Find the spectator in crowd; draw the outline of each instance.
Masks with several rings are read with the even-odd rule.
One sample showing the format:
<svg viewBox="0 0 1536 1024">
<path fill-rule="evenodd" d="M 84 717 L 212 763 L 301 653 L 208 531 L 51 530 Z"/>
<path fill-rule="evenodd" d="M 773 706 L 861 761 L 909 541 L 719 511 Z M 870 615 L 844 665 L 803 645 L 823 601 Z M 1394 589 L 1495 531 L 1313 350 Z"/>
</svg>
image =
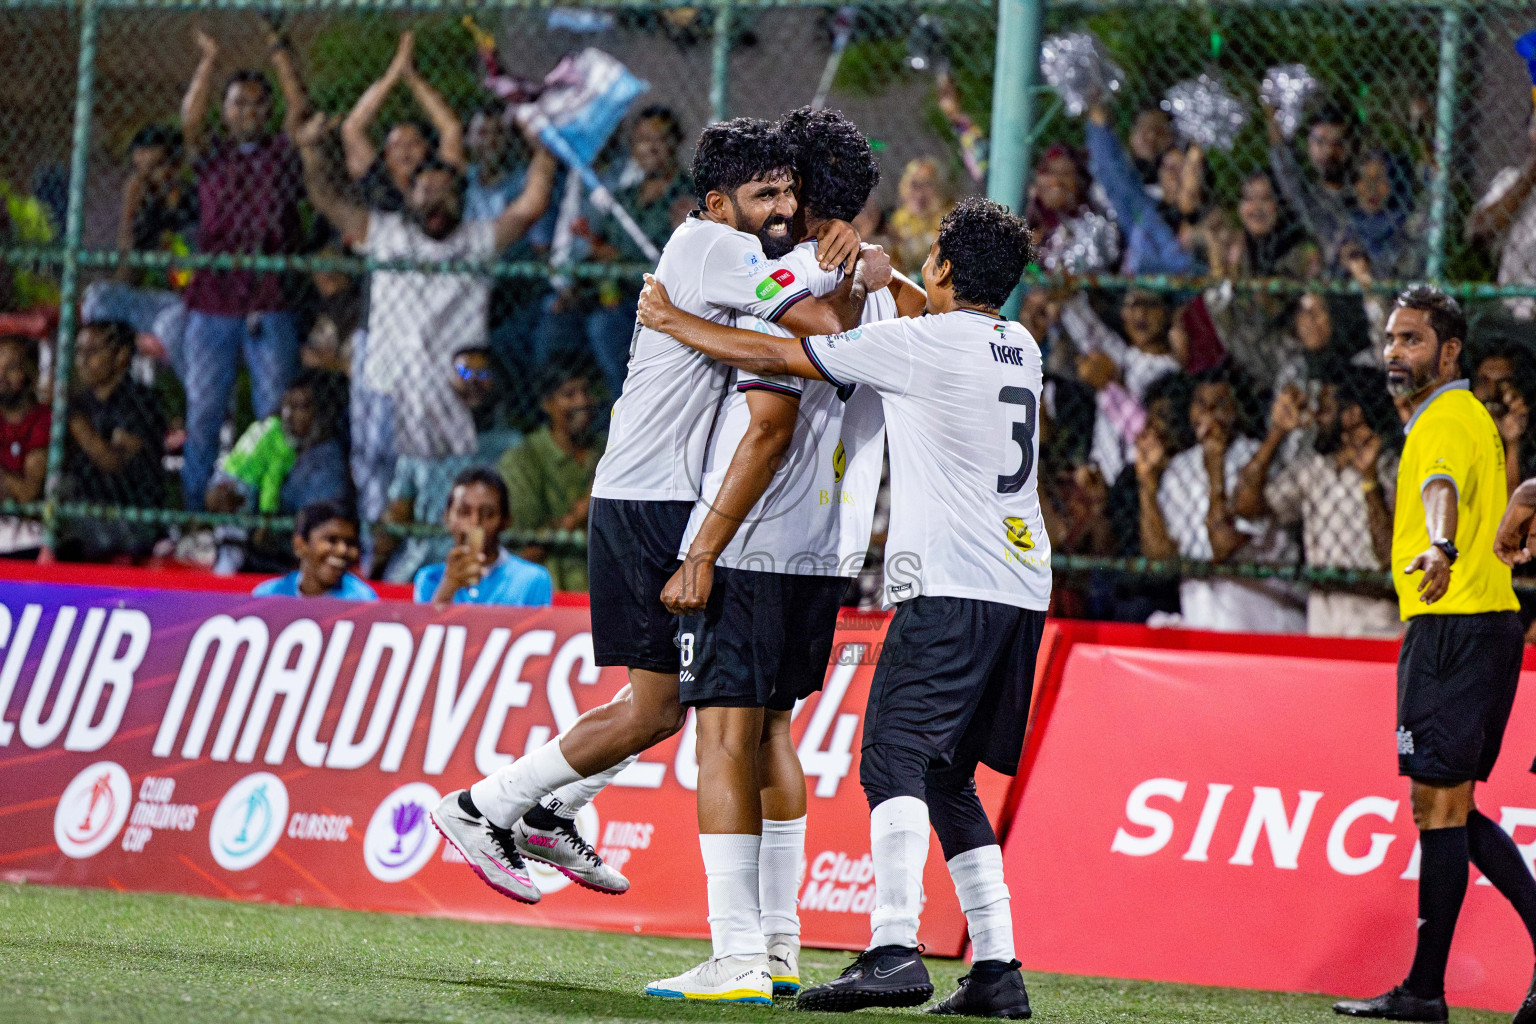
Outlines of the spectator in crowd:
<svg viewBox="0 0 1536 1024">
<path fill-rule="evenodd" d="M 1045 373 L 1068 378 L 1075 378 L 1078 353 L 1072 341 L 1060 326 L 1060 315 L 1064 302 L 1072 295 L 1069 290 L 1037 285 L 1027 288 L 1021 301 L 1018 320 L 1029 332 L 1042 352 Z"/>
<path fill-rule="evenodd" d="M 309 328 L 300 356 L 301 365 L 307 368 L 346 375 L 350 373 L 353 338 L 362 321 L 362 303 L 363 293 L 358 277 L 347 272 L 334 270 L 317 270 L 311 275 L 314 297 L 308 318 Z M 328 246 L 317 254 L 325 258 L 345 255 L 338 246 Z"/>
<path fill-rule="evenodd" d="M 21 503 L 35 502 L 41 497 L 45 480 L 51 418 L 49 409 L 39 402 L 37 393 L 38 373 L 37 345 L 32 339 L 17 335 L 2 335 L 0 339 L 0 498 Z M 42 540 L 40 524 L 36 520 L 14 516 L 0 517 L 0 554 L 11 556 L 40 549 Z"/>
<path fill-rule="evenodd" d="M 585 530 L 591 489 L 597 462 L 604 450 L 606 437 L 600 431 L 597 416 L 598 407 L 588 374 L 578 367 L 556 365 L 546 372 L 540 390 L 540 406 L 548 422 L 502 455 L 498 467 L 510 491 L 512 518 L 521 530 Z M 523 558 L 546 565 L 558 590 L 587 591 L 585 556 L 550 552 L 541 546 L 529 546 L 522 551 Z"/>
<path fill-rule="evenodd" d="M 1272 516 L 1281 526 L 1301 525 L 1306 566 L 1381 572 L 1389 567 L 1397 464 L 1397 455 L 1383 443 L 1382 432 L 1394 417 L 1378 373 L 1353 368 L 1337 383 L 1323 383 L 1314 402 L 1295 384 L 1282 389 L 1273 401 L 1268 434 L 1241 473 L 1233 503 L 1236 514 L 1256 521 Z M 1306 630 L 1312 635 L 1397 637 L 1401 630 L 1396 599 L 1369 588 L 1318 584 L 1308 590 Z M 1314 439 L 1275 472 L 1272 466 L 1286 438 L 1311 426 Z"/>
<path fill-rule="evenodd" d="M 129 378 L 129 369 L 136 343 L 132 326 L 120 320 L 85 324 L 77 334 L 74 351 L 74 390 L 69 401 L 63 495 L 68 501 L 155 508 L 164 501 L 165 485 L 161 464 L 165 426 L 153 391 Z M 138 556 L 147 554 L 154 541 L 154 529 L 114 519 L 89 522 L 71 520 L 61 532 L 60 555 L 87 561 L 119 555 Z"/>
<path fill-rule="evenodd" d="M 1356 201 L 1350 176 L 1352 152 L 1352 119 L 1342 108 L 1330 106 L 1320 111 L 1307 125 L 1306 146 L 1310 173 L 1303 172 L 1289 143 L 1284 138 L 1275 112 L 1266 106 L 1271 171 L 1275 185 L 1313 238 L 1329 245 L 1341 237 Z"/>
<path fill-rule="evenodd" d="M 455 353 L 450 387 L 476 424 L 477 448 L 467 455 L 451 455 L 435 459 L 406 455 L 398 457 L 389 490 L 384 522 L 395 525 L 434 524 L 443 520 L 453 482 L 465 470 L 476 465 L 494 465 L 522 439 L 516 430 L 496 427 L 495 418 L 502 393 L 490 352 L 484 348 L 472 348 Z M 401 543 L 396 536 L 381 528 L 374 539 L 375 564 L 383 568 L 383 578 L 392 582 L 409 582 L 424 565 L 444 560 L 451 545 L 450 537 L 408 537 Z"/>
<path fill-rule="evenodd" d="M 1288 564 L 1295 561 L 1294 543 L 1271 519 L 1248 519 L 1237 514 L 1232 502 L 1241 471 L 1257 452 L 1261 442 L 1240 432 L 1240 403 L 1235 374 L 1226 365 L 1197 376 L 1188 416 L 1196 444 L 1170 458 L 1154 436 L 1145 443 L 1146 454 L 1137 460 L 1139 514 L 1142 555 L 1156 559 L 1179 558 L 1216 563 L 1241 562 Z M 1305 628 L 1301 594 L 1283 579 L 1262 580 L 1185 578 L 1179 587 L 1183 624 L 1197 628 L 1262 632 L 1302 632 Z"/>
<path fill-rule="evenodd" d="M 1190 232 L 1181 230 L 1197 221 L 1203 202 L 1203 155 L 1196 145 L 1183 151 L 1170 145 L 1161 155 L 1157 182 L 1148 187 L 1109 126 L 1110 111 L 1101 103 L 1090 108 L 1086 130 L 1091 175 L 1103 188 L 1116 217 L 1124 242 L 1124 255 L 1120 270 L 1126 274 L 1193 274 L 1197 264 L 1186 243 Z"/>
<path fill-rule="evenodd" d="M 202 56 L 181 106 L 181 126 L 187 151 L 194 160 L 197 182 L 199 252 L 250 255 L 287 255 L 299 251 L 301 232 L 298 204 L 302 188 L 301 169 L 289 138 L 308 115 L 309 105 L 286 40 L 273 35 L 270 52 L 285 102 L 284 133 L 268 133 L 273 91 L 263 74 L 253 70 L 236 71 L 226 82 L 220 97 L 223 130 L 209 137 L 204 134 L 220 48 L 213 38 L 200 31 L 194 34 Z M 198 270 L 184 294 L 188 315 L 182 346 L 187 409 L 183 488 L 188 508 L 201 508 L 218 451 L 219 433 L 231 400 L 241 354 L 250 373 L 253 402 L 258 419 L 274 415 L 298 363 L 299 331 L 282 275 L 248 270 Z"/>
<path fill-rule="evenodd" d="M 1494 420 L 1504 446 L 1506 474 L 1510 495 L 1524 477 L 1527 427 L 1529 423 L 1529 404 L 1519 382 L 1531 382 L 1533 371 L 1530 358 L 1525 349 L 1513 344 L 1507 344 L 1494 349 L 1477 361 L 1472 380 L 1474 394 L 1488 409 Z"/>
<path fill-rule="evenodd" d="M 1157 106 L 1142 109 L 1138 114 L 1128 138 L 1130 153 L 1140 180 L 1149 187 L 1166 184 L 1163 174 L 1165 170 L 1164 159 L 1167 153 L 1177 147 L 1170 114 Z M 1169 202 L 1173 198 L 1165 191 L 1159 198 Z"/>
<path fill-rule="evenodd" d="M 1041 254 L 1041 265 L 1045 270 L 1078 273 L 1100 273 L 1112 271 L 1120 262 L 1120 243 L 1114 223 L 1090 203 L 1090 191 L 1093 184 L 1084 154 L 1073 147 L 1058 142 L 1047 149 L 1036 165 L 1025 215 Z"/>
<path fill-rule="evenodd" d="M 181 132 L 160 124 L 139 129 L 128 146 L 130 173 L 123 189 L 118 231 L 118 249 L 122 257 L 131 252 L 189 253 L 188 239 L 197 219 L 195 195 L 186 179 Z M 120 320 L 130 323 L 155 356 L 171 363 L 179 376 L 184 376 L 181 350 L 187 312 L 178 288 L 185 285 L 184 273 L 135 269 L 125 262 L 119 265 L 113 280 L 93 282 L 84 292 L 80 314 L 84 321 Z"/>
<path fill-rule="evenodd" d="M 941 220 L 954 207 L 954 197 L 939 162 L 931 157 L 921 157 L 907 162 L 898 183 L 898 205 L 886 219 L 886 231 L 892 243 L 889 253 L 893 268 L 909 275 L 917 275 L 938 232 Z"/>
<path fill-rule="evenodd" d="M 1413 196 L 1398 195 L 1394 181 L 1392 156 L 1380 149 L 1367 152 L 1356 164 L 1353 190 L 1354 202 L 1347 209 L 1337 237 L 1330 244 L 1330 256 L 1335 270 L 1340 276 L 1349 273 L 1348 263 L 1356 249 L 1365 256 L 1373 276 L 1387 278 L 1411 278 L 1422 272 L 1425 254 L 1421 217 L 1417 216 Z"/>
<path fill-rule="evenodd" d="M 317 502 L 349 499 L 350 482 L 344 449 L 333 417 L 340 389 L 334 377 L 321 371 L 305 369 L 297 375 L 284 396 L 279 415 L 252 423 L 220 463 L 206 497 L 206 508 L 218 513 L 257 512 L 264 514 L 290 514 Z"/>
<path fill-rule="evenodd" d="M 1141 403 L 1150 384 L 1166 374 L 1182 371 L 1183 361 L 1171 344 L 1172 306 L 1168 295 L 1132 288 L 1125 292 L 1120 311 L 1125 338 L 1104 325 L 1083 291 L 1062 305 L 1059 319 L 1064 333 L 1072 339 L 1078 352 L 1077 377 L 1095 390 L 1097 411 L 1092 444 L 1093 460 L 1105 480 L 1114 480 L 1132 459 L 1132 449 L 1146 419 Z"/>
<path fill-rule="evenodd" d="M 1468 216 L 1465 229 L 1468 241 L 1481 241 L 1498 249 L 1497 282 L 1501 285 L 1536 285 L 1536 200 L 1531 199 L 1536 190 L 1536 114 L 1532 115 L 1528 131 L 1530 149 L 1524 161 L 1504 167 L 1493 178 L 1483 196 Z M 1505 300 L 1506 309 L 1517 320 L 1530 321 L 1536 309 L 1536 299 L 1528 297 L 1513 297 Z"/>
<path fill-rule="evenodd" d="M 358 520 L 350 505 L 334 498 L 307 504 L 295 516 L 292 546 L 300 567 L 291 573 L 259 584 L 253 590 L 253 596 L 322 597 L 371 602 L 378 600 L 375 591 L 365 582 L 354 574 L 360 555 Z"/>
<path fill-rule="evenodd" d="M 396 52 L 384 75 L 365 90 L 341 124 L 341 136 L 348 175 L 360 185 L 363 201 L 370 210 L 398 213 L 406 208 L 406 197 L 417 169 L 432 153 L 435 133 L 437 160 L 461 172 L 465 166 L 463 132 L 457 116 L 441 94 L 420 75 L 414 66 L 414 32 L 402 32 Z M 375 148 L 368 134 L 390 94 L 403 81 L 431 122 L 431 126 L 412 120 L 399 122 L 387 131 L 382 155 Z"/>
<path fill-rule="evenodd" d="M 479 274 L 383 271 L 373 274 L 370 290 L 367 356 L 361 368 L 362 386 L 393 398 L 396 452 L 430 459 L 476 451 L 474 419 L 449 386 L 454 352 L 485 345 L 490 286 L 487 278 Z M 554 178 L 554 159 L 542 148 L 535 157 L 524 192 L 493 221 L 463 220 L 463 178 L 453 167 L 431 158 L 417 166 L 403 213 L 373 212 L 342 199 L 328 178 L 319 146 L 325 130 L 324 115 L 317 115 L 300 129 L 298 137 L 311 202 L 357 247 L 379 260 L 407 259 L 431 262 L 453 260 L 489 261 L 519 237 L 546 211 Z"/>
<path fill-rule="evenodd" d="M 509 497 L 505 482 L 495 470 L 479 467 L 465 470 L 454 480 L 444 521 L 454 545 L 443 562 L 423 567 L 414 578 L 414 594 L 416 603 L 431 603 L 440 607 L 460 603 L 524 606 L 546 606 L 552 602 L 553 585 L 547 569 L 512 555 L 500 544 L 500 535 L 511 525 Z"/>
</svg>

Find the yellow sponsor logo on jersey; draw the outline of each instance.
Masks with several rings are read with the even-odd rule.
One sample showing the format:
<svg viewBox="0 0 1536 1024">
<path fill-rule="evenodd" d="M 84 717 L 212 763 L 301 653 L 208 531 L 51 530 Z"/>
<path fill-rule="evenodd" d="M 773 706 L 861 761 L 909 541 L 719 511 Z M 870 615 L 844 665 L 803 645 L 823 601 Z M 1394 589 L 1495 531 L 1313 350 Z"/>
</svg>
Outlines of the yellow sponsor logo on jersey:
<svg viewBox="0 0 1536 1024">
<path fill-rule="evenodd" d="M 1022 551 L 1034 550 L 1035 544 L 1030 530 L 1021 517 L 1007 517 L 1004 521 L 1009 543 Z"/>
<path fill-rule="evenodd" d="M 846 452 L 843 442 L 839 440 L 833 452 L 832 459 L 834 478 L 834 482 L 841 483 L 846 470 Z"/>
</svg>

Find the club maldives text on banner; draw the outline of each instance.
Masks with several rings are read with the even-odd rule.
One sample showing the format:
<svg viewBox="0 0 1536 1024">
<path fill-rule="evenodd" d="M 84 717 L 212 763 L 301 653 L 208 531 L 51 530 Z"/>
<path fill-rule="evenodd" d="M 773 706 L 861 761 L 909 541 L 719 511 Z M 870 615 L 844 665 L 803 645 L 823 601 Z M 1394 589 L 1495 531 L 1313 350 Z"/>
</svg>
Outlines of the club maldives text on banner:
<svg viewBox="0 0 1536 1024">
<path fill-rule="evenodd" d="M 1182 634 L 1159 641 L 1155 631 L 1065 625 L 1029 756 L 1030 768 L 1005 845 L 1020 959 L 1031 969 L 1279 990 L 1371 995 L 1402 981 L 1414 951 L 1418 850 L 1406 780 L 1396 776 L 1395 651 L 1392 643 L 1221 638 Z M 1530 944 L 1512 908 L 1474 871 L 1449 962 L 1448 997 L 1455 1004 L 1513 1011 L 1523 996 L 1531 970 Z M 1478 790 L 1479 807 L 1512 834 L 1536 872 L 1536 778 L 1527 771 L 1536 752 L 1536 672 L 1526 671 L 1495 773 Z M 1100 642 L 1073 642 L 1075 635 L 1098 634 Z M 1104 642 L 1103 635 L 1118 633 L 1131 643 Z M 1233 650 L 1237 641 L 1271 653 Z"/>
<path fill-rule="evenodd" d="M 577 823 L 587 839 L 634 883 L 630 894 L 616 898 L 582 890 L 553 871 L 535 871 L 546 898 L 531 908 L 503 899 L 477 881 L 432 828 L 426 812 L 439 798 L 554 737 L 582 712 L 610 699 L 625 683 L 624 671 L 593 666 L 587 610 L 416 606 L 0 582 L 0 879 L 182 893 L 206 896 L 697 937 L 708 936 L 704 877 L 696 836 L 694 791 L 698 774 L 692 727 L 648 753 L 582 813 Z M 866 804 L 857 780 L 862 715 L 886 617 L 844 616 L 825 689 L 798 709 L 793 727 L 811 796 L 801 911 L 806 944 L 862 949 L 874 893 Z M 959 955 L 965 924 L 935 843 L 925 881 L 924 941 L 938 955 Z M 1001 818 L 1008 780 L 991 774 L 979 784 L 993 820 Z"/>
</svg>

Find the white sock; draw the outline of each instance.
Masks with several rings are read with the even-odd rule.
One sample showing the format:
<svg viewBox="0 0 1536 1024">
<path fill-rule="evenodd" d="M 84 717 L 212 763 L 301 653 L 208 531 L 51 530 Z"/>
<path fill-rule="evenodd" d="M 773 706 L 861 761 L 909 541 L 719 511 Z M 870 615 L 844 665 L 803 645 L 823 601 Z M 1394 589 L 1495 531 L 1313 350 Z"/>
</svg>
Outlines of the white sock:
<svg viewBox="0 0 1536 1024">
<path fill-rule="evenodd" d="M 639 758 L 637 754 L 628 757 L 609 769 L 561 787 L 540 801 L 542 806 L 563 818 L 574 818 L 579 811 L 586 806 L 623 771 Z"/>
<path fill-rule="evenodd" d="M 927 804 L 914 796 L 900 796 L 883 801 L 871 811 L 871 846 L 876 885 L 875 906 L 871 913 L 872 937 L 870 948 L 889 945 L 916 947 L 923 892 L 923 874 L 929 847 L 929 821 Z"/>
<path fill-rule="evenodd" d="M 759 885 L 761 920 L 761 932 L 765 935 L 799 935 L 798 897 L 804 861 L 806 815 L 790 820 L 763 820 L 759 864 Z"/>
<path fill-rule="evenodd" d="M 746 834 L 700 834 L 700 845 L 706 872 L 710 927 L 714 956 L 748 957 L 767 953 L 760 923 L 760 912 L 758 900 L 758 872 L 761 836 Z"/>
<path fill-rule="evenodd" d="M 1009 892 L 1004 878 L 1000 846 L 994 844 L 973 849 L 952 858 L 947 862 L 961 908 L 966 917 L 971 944 L 971 962 L 991 960 L 1009 963 L 1015 959 Z"/>
<path fill-rule="evenodd" d="M 557 739 L 512 762 L 471 786 L 470 791 L 474 804 L 492 823 L 504 828 L 510 828 L 545 795 L 580 778 L 563 756 Z"/>
</svg>

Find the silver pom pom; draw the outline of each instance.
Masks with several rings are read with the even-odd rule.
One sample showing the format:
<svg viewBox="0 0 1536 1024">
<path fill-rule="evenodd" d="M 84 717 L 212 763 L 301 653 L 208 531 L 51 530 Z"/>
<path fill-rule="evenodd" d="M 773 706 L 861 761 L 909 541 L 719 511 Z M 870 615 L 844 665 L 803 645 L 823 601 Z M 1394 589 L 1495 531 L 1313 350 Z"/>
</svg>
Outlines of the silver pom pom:
<svg viewBox="0 0 1536 1024">
<path fill-rule="evenodd" d="M 1125 79 L 1125 72 L 1110 60 L 1097 38 L 1087 32 L 1075 32 L 1049 37 L 1042 42 L 1040 66 L 1043 78 L 1060 95 L 1069 114 L 1078 117 L 1092 104 L 1119 90 Z"/>
<path fill-rule="evenodd" d="M 1221 82 L 1202 73 L 1198 78 L 1176 84 L 1167 90 L 1160 107 L 1170 114 L 1176 134 L 1186 142 L 1192 142 L 1206 149 L 1230 150 L 1237 135 L 1248 119 L 1247 109 Z"/>
<path fill-rule="evenodd" d="M 1300 126 L 1305 105 L 1320 85 L 1304 64 L 1296 63 L 1269 68 L 1260 84 L 1260 94 L 1265 103 L 1275 111 L 1277 122 L 1285 138 L 1292 138 Z"/>
</svg>

